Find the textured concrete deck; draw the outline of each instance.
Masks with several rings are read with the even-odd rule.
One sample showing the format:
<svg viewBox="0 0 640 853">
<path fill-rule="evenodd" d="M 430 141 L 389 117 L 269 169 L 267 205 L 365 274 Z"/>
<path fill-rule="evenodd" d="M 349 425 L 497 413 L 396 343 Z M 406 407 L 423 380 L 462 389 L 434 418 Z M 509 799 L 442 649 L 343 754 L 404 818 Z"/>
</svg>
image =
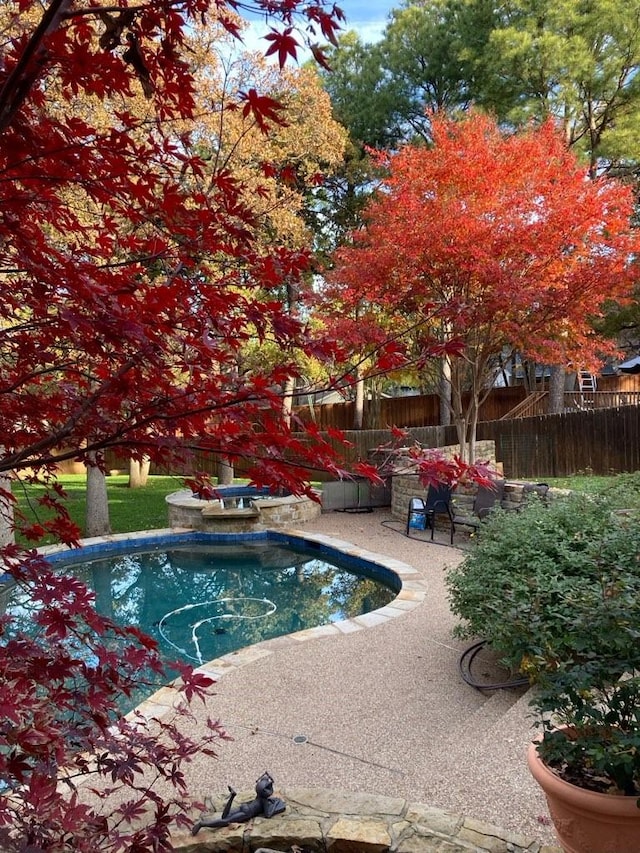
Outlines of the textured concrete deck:
<svg viewBox="0 0 640 853">
<path fill-rule="evenodd" d="M 407 575 L 403 594 L 390 607 L 352 621 L 283 637 L 229 656 L 215 664 L 212 672 L 221 677 L 201 720 L 208 715 L 220 720 L 234 740 L 220 744 L 218 760 L 196 758 L 187 771 L 194 796 L 216 795 L 230 784 L 238 790 L 250 790 L 263 771 L 270 771 L 278 788 L 325 788 L 398 798 L 420 803 L 503 828 L 505 837 L 511 832 L 548 844 L 555 843 L 544 798 L 526 769 L 525 752 L 532 735 L 526 698 L 503 691 L 488 696 L 466 685 L 458 673 L 458 657 L 466 644 L 451 638 L 455 620 L 447 606 L 445 571 L 463 558 L 463 551 L 446 546 L 447 533 L 437 533 L 436 543 L 404 536 L 401 526 L 384 510 L 368 514 L 328 513 L 304 526 L 303 534 L 333 537 L 392 561 L 402 561 Z"/>
</svg>

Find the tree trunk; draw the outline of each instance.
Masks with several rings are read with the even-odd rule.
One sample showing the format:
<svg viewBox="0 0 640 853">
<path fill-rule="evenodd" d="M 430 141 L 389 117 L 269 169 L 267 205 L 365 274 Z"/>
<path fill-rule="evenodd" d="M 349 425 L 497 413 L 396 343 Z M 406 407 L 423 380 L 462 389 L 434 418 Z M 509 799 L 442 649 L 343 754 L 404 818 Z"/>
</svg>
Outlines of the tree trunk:
<svg viewBox="0 0 640 853">
<path fill-rule="evenodd" d="M 14 543 L 14 514 L 13 503 L 11 499 L 12 486 L 11 479 L 6 473 L 0 476 L 0 548 Z M 4 449 L 0 446 L 0 453 Z"/>
<path fill-rule="evenodd" d="M 537 390 L 536 379 L 536 363 L 532 361 L 526 361 L 523 366 L 524 368 L 524 379 L 525 387 L 528 393 L 533 393 Z"/>
<path fill-rule="evenodd" d="M 290 426 L 293 407 L 293 399 L 295 387 L 295 378 L 290 376 L 287 380 L 283 390 L 283 412 L 285 420 L 288 426 Z"/>
<path fill-rule="evenodd" d="M 98 459 L 95 454 L 91 454 L 88 461 L 87 472 L 86 507 L 85 533 L 88 537 L 108 535 L 111 531 L 110 526 L 109 511 L 106 482 L 106 477 L 103 470 L 98 465 Z"/>
<path fill-rule="evenodd" d="M 452 398 L 451 375 L 451 360 L 449 356 L 445 355 L 441 361 L 441 372 L 439 384 L 439 404 L 440 410 L 439 422 L 441 426 L 447 426 L 451 424 L 451 407 Z"/>
<path fill-rule="evenodd" d="M 479 416 L 479 407 L 476 402 L 473 406 L 471 411 L 468 416 L 467 431 L 467 440 L 468 454 L 467 461 L 472 464 L 478 461 L 476 457 L 476 445 L 477 427 Z"/>
<path fill-rule="evenodd" d="M 470 462 L 469 447 L 467 439 L 468 427 L 467 419 L 463 416 L 459 417 L 454 415 L 454 422 L 456 430 L 459 448 L 459 453 L 460 459 L 464 462 Z"/>
<path fill-rule="evenodd" d="M 462 401 L 462 391 L 458 381 L 452 383 L 452 420 L 455 425 L 459 448 L 459 456 L 464 461 L 470 461 L 469 457 L 468 434 L 468 419 L 465 413 Z"/>
<path fill-rule="evenodd" d="M 548 414 L 561 414 L 564 410 L 565 371 L 563 365 L 554 365 L 551 369 L 549 392 Z"/>
<path fill-rule="evenodd" d="M 365 381 L 359 368 L 356 374 L 355 393 L 354 410 L 353 429 L 358 430 L 363 429 L 364 419 L 364 393 L 365 389 L 364 382 Z"/>
<path fill-rule="evenodd" d="M 232 485 L 234 481 L 234 467 L 227 458 L 220 457 L 217 463 L 217 485 Z"/>
<path fill-rule="evenodd" d="M 366 421 L 367 429 L 382 429 L 388 425 L 382 423 L 382 391 L 383 385 L 381 377 L 373 377 L 368 380 L 369 397 L 366 401 Z M 363 399 L 363 422 L 364 424 L 365 406 L 365 402 Z"/>
<path fill-rule="evenodd" d="M 142 461 L 130 459 L 129 466 L 129 480 L 128 487 L 134 489 L 146 486 L 149 474 L 150 466 L 150 461 L 146 456 Z"/>
<path fill-rule="evenodd" d="M 317 418 L 313 394 L 307 394 L 307 402 L 309 413 L 310 418 L 312 423 L 317 424 Z"/>
<path fill-rule="evenodd" d="M 283 404 L 283 413 L 286 424 L 290 428 L 293 408 L 293 400 L 295 388 L 295 376 L 288 377 L 284 387 Z M 298 316 L 299 298 L 299 294 L 298 285 L 288 280 L 286 287 L 286 304 L 289 315 L 294 318 Z"/>
</svg>

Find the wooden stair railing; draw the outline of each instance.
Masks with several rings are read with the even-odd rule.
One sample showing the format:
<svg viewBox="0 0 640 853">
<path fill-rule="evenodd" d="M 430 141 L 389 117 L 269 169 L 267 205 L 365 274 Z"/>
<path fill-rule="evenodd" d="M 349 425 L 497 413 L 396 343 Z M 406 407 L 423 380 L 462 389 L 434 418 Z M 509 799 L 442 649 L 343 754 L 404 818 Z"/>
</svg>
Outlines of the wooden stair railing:
<svg viewBox="0 0 640 853">
<path fill-rule="evenodd" d="M 549 391 L 536 391 L 529 395 L 512 409 L 500 418 L 500 420 L 519 418 L 531 417 L 543 414 L 546 414 L 545 408 L 541 403 L 548 395 Z"/>
<path fill-rule="evenodd" d="M 564 412 L 581 411 L 587 411 L 599 408 L 616 408 L 624 406 L 635 406 L 640 405 L 640 391 L 613 392 L 599 391 L 577 391 L 569 392 L 565 391 L 564 396 Z M 500 420 L 519 418 L 532 417 L 548 414 L 545 399 L 548 395 L 549 391 L 538 391 L 529 395 L 512 409 L 500 418 Z"/>
</svg>

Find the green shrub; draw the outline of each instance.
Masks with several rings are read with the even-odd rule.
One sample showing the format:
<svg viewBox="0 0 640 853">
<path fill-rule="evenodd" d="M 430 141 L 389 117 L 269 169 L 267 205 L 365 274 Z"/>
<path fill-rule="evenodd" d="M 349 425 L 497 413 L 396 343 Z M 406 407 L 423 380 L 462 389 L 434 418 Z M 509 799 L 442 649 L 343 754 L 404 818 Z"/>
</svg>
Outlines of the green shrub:
<svg viewBox="0 0 640 853">
<path fill-rule="evenodd" d="M 553 667 L 546 666 L 536 670 L 536 689 L 531 704 L 537 713 L 543 736 L 538 748 L 543 760 L 567 781 L 600 792 L 640 796 L 640 608 L 640 578 L 623 571 L 617 579 L 614 565 L 606 574 L 608 584 L 588 592 L 570 634 L 572 649 L 567 647 L 564 658 L 558 657 Z"/>
<path fill-rule="evenodd" d="M 533 676 L 546 667 L 553 667 L 578 652 L 581 644 L 594 642 L 588 622 L 605 595 L 616 589 L 633 588 L 640 576 L 640 529 L 635 512 L 620 515 L 616 510 L 630 504 L 630 483 L 626 480 L 618 490 L 614 486 L 607 494 L 595 495 L 574 494 L 552 499 L 548 505 L 534 501 L 521 512 L 497 512 L 483 525 L 475 547 L 462 563 L 447 575 L 451 610 L 463 620 L 456 630 L 459 637 L 484 637 L 511 668 Z M 634 497 L 637 504 L 640 489 Z"/>
<path fill-rule="evenodd" d="M 496 512 L 482 528 L 476 547 L 447 577 L 452 610 L 463 620 L 457 631 L 460 636 L 483 636 L 513 670 L 526 674 L 536 686 L 531 704 L 538 716 L 543 736 L 538 748 L 543 760 L 567 781 L 601 792 L 640 796 L 640 508 L 640 475 L 625 475 L 597 495 L 574 494 L 527 506 L 521 513 Z"/>
</svg>

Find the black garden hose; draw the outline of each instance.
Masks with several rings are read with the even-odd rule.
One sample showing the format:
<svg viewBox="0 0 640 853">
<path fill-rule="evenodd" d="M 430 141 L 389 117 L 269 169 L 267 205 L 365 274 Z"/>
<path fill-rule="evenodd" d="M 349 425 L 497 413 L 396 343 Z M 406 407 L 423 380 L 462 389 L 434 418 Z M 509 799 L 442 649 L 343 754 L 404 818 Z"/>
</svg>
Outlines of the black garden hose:
<svg viewBox="0 0 640 853">
<path fill-rule="evenodd" d="M 504 682 L 496 683 L 479 683 L 474 680 L 471 673 L 471 668 L 474 660 L 478 654 L 487 644 L 488 640 L 482 640 L 473 644 L 464 651 L 460 657 L 459 662 L 459 670 L 462 678 L 465 683 L 479 690 L 494 690 L 512 688 L 528 685 L 529 681 L 527 678 L 523 677 Z"/>
</svg>

